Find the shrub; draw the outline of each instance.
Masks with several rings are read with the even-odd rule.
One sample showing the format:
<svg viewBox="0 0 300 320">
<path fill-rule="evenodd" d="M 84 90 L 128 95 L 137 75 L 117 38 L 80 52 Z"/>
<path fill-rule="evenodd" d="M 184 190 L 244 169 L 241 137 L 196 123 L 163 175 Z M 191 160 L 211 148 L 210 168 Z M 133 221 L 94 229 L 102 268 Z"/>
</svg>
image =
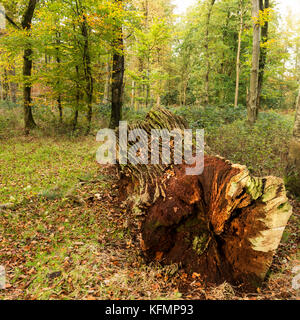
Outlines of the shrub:
<svg viewBox="0 0 300 320">
<path fill-rule="evenodd" d="M 223 106 L 191 107 L 180 107 L 171 109 L 174 113 L 183 117 L 187 120 L 192 128 L 203 128 L 209 131 L 219 127 L 233 122 L 238 119 L 244 119 L 246 116 L 246 108 L 241 106 L 235 108 L 231 105 L 227 105 Z"/>
<path fill-rule="evenodd" d="M 283 177 L 287 161 L 288 149 L 290 139 L 293 125 L 293 121 L 291 117 L 281 115 L 274 112 L 261 113 L 257 122 L 253 127 L 248 124 L 246 120 L 237 120 L 232 123 L 210 130 L 205 131 L 207 143 L 213 152 L 217 153 L 234 162 L 247 165 L 251 173 L 261 176 L 266 175 L 275 175 Z"/>
</svg>

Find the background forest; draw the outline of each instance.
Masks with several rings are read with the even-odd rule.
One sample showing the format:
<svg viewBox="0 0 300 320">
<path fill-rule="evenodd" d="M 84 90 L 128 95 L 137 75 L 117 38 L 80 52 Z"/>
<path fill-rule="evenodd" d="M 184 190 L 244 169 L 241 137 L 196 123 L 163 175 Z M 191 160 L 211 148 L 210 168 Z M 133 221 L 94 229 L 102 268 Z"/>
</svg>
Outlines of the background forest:
<svg viewBox="0 0 300 320">
<path fill-rule="evenodd" d="M 291 288 L 292 269 L 299 261 L 299 214 L 300 178 L 291 171 L 299 162 L 299 153 L 290 154 L 291 139 L 300 140 L 299 90 L 300 76 L 300 18 L 291 11 L 284 16 L 274 0 L 199 0 L 182 15 L 174 15 L 175 5 L 171 0 L 1 0 L 0 8 L 0 264 L 7 265 L 9 279 L 4 298 L 82 298 L 86 299 L 107 298 L 136 299 L 140 298 L 267 299 L 294 299 L 298 294 Z M 116 128 L 121 118 L 129 121 L 142 120 L 153 106 L 163 106 L 186 119 L 191 128 L 204 128 L 207 151 L 245 165 L 257 176 L 274 175 L 284 178 L 296 212 L 284 234 L 280 248 L 263 289 L 249 296 L 245 295 L 226 283 L 218 288 L 205 286 L 195 275 L 186 285 L 187 275 L 173 266 L 145 265 L 136 254 L 136 249 L 131 240 L 115 191 L 116 185 L 115 176 L 108 180 L 97 166 L 95 156 L 98 145 L 95 140 L 97 130 L 107 127 Z M 258 3 L 257 15 L 253 15 L 253 1 Z M 295 122 L 295 111 L 298 105 L 298 117 Z M 104 250 L 98 252 L 98 245 Z"/>
<path fill-rule="evenodd" d="M 49 108 L 52 114 L 50 120 L 57 116 L 60 121 L 70 122 L 77 112 L 81 115 L 87 115 L 91 107 L 95 113 L 108 112 L 112 101 L 111 92 L 114 56 L 120 55 L 124 57 L 123 105 L 128 109 L 139 111 L 157 104 L 168 106 L 183 106 L 191 110 L 193 106 L 246 106 L 247 87 L 249 91 L 253 35 L 253 23 L 250 0 L 201 1 L 189 9 L 183 17 L 173 15 L 174 6 L 171 1 L 104 1 L 96 0 L 54 1 L 32 1 L 32 19 L 24 22 L 28 1 L 2 1 L 8 17 L 5 30 L 1 34 L 1 97 L 3 101 L 15 103 L 21 100 L 24 83 L 33 87 L 32 91 L 32 106 L 34 110 Z M 261 1 L 261 10 L 258 18 L 261 30 L 260 93 L 259 109 L 264 110 L 283 110 L 293 109 L 297 98 L 299 75 L 299 22 L 297 17 L 290 13 L 284 20 L 275 6 L 275 1 Z M 31 52 L 27 55 L 33 66 L 31 75 L 23 75 L 23 51 L 30 48 Z"/>
</svg>

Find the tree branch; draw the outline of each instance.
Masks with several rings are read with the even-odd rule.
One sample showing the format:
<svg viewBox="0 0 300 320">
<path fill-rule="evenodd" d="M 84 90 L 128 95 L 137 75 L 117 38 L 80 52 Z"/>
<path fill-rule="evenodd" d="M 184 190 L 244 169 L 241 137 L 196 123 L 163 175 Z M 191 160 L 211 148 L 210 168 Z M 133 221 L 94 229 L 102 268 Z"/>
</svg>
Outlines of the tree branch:
<svg viewBox="0 0 300 320">
<path fill-rule="evenodd" d="M 20 26 L 17 25 L 13 20 L 13 19 L 8 16 L 5 12 L 0 9 L 0 13 L 4 15 L 6 20 L 12 25 L 16 28 L 20 30 L 21 29 Z"/>
</svg>

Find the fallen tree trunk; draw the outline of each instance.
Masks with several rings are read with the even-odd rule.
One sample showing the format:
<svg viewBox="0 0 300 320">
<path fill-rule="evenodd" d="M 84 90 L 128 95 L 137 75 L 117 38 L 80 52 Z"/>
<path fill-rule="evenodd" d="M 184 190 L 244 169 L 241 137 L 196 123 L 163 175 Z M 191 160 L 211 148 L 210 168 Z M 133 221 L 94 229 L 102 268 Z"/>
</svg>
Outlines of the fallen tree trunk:
<svg viewBox="0 0 300 320">
<path fill-rule="evenodd" d="M 149 165 L 129 166 L 120 166 L 121 192 L 127 199 L 127 203 L 131 203 L 131 213 L 129 217 L 139 237 L 141 248 L 147 261 L 156 260 L 166 264 L 177 263 L 182 265 L 187 271 L 199 273 L 206 281 L 218 283 L 225 281 L 250 289 L 257 288 L 264 278 L 272 262 L 273 256 L 280 242 L 284 229 L 291 214 L 291 207 L 288 202 L 283 181 L 277 177 L 253 178 L 245 166 L 234 164 L 220 157 L 206 155 L 204 161 L 204 172 L 200 175 L 186 175 L 186 164 L 179 165 L 161 166 L 159 171 Z M 165 111 L 156 111 L 150 111 L 145 122 L 138 125 L 142 128 L 159 128 L 166 112 L 167 127 L 176 127 L 183 128 L 183 122 L 177 117 L 171 115 Z"/>
</svg>

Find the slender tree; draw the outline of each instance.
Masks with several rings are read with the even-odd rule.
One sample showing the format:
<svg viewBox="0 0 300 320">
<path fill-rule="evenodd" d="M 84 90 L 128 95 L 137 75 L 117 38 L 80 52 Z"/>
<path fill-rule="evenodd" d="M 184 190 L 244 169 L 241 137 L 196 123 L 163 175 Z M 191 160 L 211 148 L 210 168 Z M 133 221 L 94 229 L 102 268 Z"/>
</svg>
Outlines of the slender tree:
<svg viewBox="0 0 300 320">
<path fill-rule="evenodd" d="M 106 75 L 104 89 L 104 93 L 102 101 L 102 103 L 106 105 L 107 104 L 110 102 L 110 96 L 111 88 L 110 90 L 111 84 L 111 57 L 110 54 L 107 62 L 106 65 Z"/>
<path fill-rule="evenodd" d="M 205 44 L 204 44 L 206 55 L 206 64 L 205 83 L 205 104 L 208 105 L 209 103 L 209 84 L 210 78 L 209 80 L 210 72 L 210 63 L 209 44 L 209 33 L 210 21 L 213 8 L 214 4 L 215 4 L 215 0 L 209 0 L 208 7 L 208 9 L 206 21 L 205 40 Z"/>
<path fill-rule="evenodd" d="M 258 87 L 259 64 L 260 54 L 260 35 L 259 12 L 259 0 L 252 0 L 252 7 L 253 29 L 253 40 L 252 61 L 252 65 L 250 79 L 250 90 L 249 95 L 247 99 L 247 108 L 248 120 L 250 124 L 254 124 L 256 122 L 258 113 L 257 105 Z"/>
<path fill-rule="evenodd" d="M 266 20 L 261 28 L 261 44 L 262 42 L 261 48 L 259 64 L 258 88 L 257 97 L 257 107 L 259 111 L 260 105 L 262 88 L 265 68 L 267 56 L 267 49 L 264 45 L 268 40 L 268 35 L 269 23 L 267 18 Z M 268 10 L 270 6 L 269 4 L 269 0 L 259 0 L 259 2 L 260 10 L 263 11 Z"/>
<path fill-rule="evenodd" d="M 242 35 L 244 24 L 244 1 L 242 0 L 240 0 L 239 6 L 240 18 L 240 22 L 238 40 L 238 46 L 236 64 L 236 80 L 235 99 L 234 105 L 236 108 L 238 104 L 239 90 L 240 70 L 240 63 L 241 43 Z"/>
<path fill-rule="evenodd" d="M 31 44 L 28 42 L 24 51 L 23 62 L 24 91 L 23 99 L 24 107 L 24 113 L 25 133 L 28 134 L 30 129 L 37 127 L 33 117 L 32 110 L 32 99 L 31 95 L 32 87 L 31 81 L 32 69 L 33 65 L 32 58 L 33 52 Z M 23 16 L 22 23 L 21 23 L 23 30 L 28 31 L 31 29 L 31 25 L 33 17 L 38 1 L 39 0 L 30 0 Z"/>
<path fill-rule="evenodd" d="M 76 80 L 77 78 L 76 85 L 76 90 L 75 99 L 76 97 L 75 105 L 75 109 L 73 121 L 72 128 L 73 131 L 75 131 L 77 126 L 78 120 L 79 111 L 80 95 L 79 78 L 79 69 L 78 65 L 75 66 L 76 74 Z"/>
<path fill-rule="evenodd" d="M 116 23 L 115 30 L 117 36 L 113 44 L 114 52 L 113 56 L 112 75 L 112 83 L 111 87 L 112 99 L 112 107 L 110 123 L 110 128 L 116 128 L 119 124 L 120 119 L 121 121 L 122 115 L 122 99 L 123 91 L 124 71 L 125 67 L 124 48 L 123 30 L 122 26 Z M 115 3 L 120 6 L 122 6 L 122 0 L 115 0 Z"/>
<path fill-rule="evenodd" d="M 92 117 L 93 110 L 92 109 L 93 94 L 94 86 L 94 81 L 91 68 L 91 61 L 89 45 L 88 25 L 87 22 L 85 15 L 83 15 L 83 22 L 81 27 L 83 38 L 84 36 L 84 47 L 83 56 L 84 66 L 84 70 L 86 81 L 86 86 L 87 104 L 88 110 L 87 114 L 88 126 L 86 132 L 86 134 L 90 132 Z"/>
<path fill-rule="evenodd" d="M 17 95 L 18 85 L 15 81 L 11 81 L 10 84 L 10 89 L 11 101 L 14 103 L 18 102 L 17 101 Z M 13 77 L 16 75 L 16 71 L 14 66 L 11 66 L 10 70 L 9 71 L 10 76 Z"/>
<path fill-rule="evenodd" d="M 60 69 L 61 60 L 60 53 L 60 45 L 61 43 L 60 38 L 60 34 L 58 31 L 56 37 L 57 35 L 56 44 L 57 44 L 56 51 L 56 61 L 59 68 Z M 59 113 L 59 121 L 61 125 L 63 121 L 63 118 L 62 101 L 60 90 L 57 97 L 57 102 Z M 57 86 L 60 86 L 60 79 L 58 79 L 57 84 Z"/>
<path fill-rule="evenodd" d="M 80 24 L 80 28 L 83 39 L 83 66 L 85 78 L 86 86 L 85 90 L 87 98 L 87 116 L 88 124 L 86 130 L 87 135 L 90 131 L 93 111 L 92 108 L 93 97 L 94 85 L 94 79 L 92 74 L 91 61 L 90 49 L 89 32 L 89 27 L 86 15 L 86 13 L 82 4 L 82 0 L 76 0 L 76 9 L 78 16 L 83 20 Z"/>
<path fill-rule="evenodd" d="M 9 90 L 8 73 L 7 68 L 5 68 L 3 73 L 2 86 L 3 91 L 2 92 L 2 99 L 5 100 L 9 100 Z"/>
</svg>

